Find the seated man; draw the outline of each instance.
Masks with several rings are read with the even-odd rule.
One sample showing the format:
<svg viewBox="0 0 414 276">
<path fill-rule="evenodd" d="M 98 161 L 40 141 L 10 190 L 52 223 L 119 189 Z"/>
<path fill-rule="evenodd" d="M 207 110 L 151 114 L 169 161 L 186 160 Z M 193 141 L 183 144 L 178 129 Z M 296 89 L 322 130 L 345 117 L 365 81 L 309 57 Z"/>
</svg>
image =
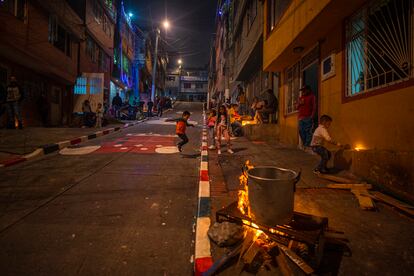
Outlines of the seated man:
<svg viewBox="0 0 414 276">
<path fill-rule="evenodd" d="M 241 117 L 237 112 L 237 104 L 232 104 L 229 109 L 228 112 L 228 113 L 230 120 L 231 129 L 234 136 L 238 137 L 242 136 L 242 124 L 240 123 Z"/>
<path fill-rule="evenodd" d="M 260 110 L 258 110 L 260 116 L 259 117 L 259 121 L 263 122 L 262 118 L 268 118 L 270 114 L 271 115 L 272 115 L 276 113 L 278 109 L 278 101 L 273 92 L 271 89 L 269 89 L 265 92 L 267 92 L 267 96 L 268 100 L 266 101 L 265 102 L 265 107 Z"/>
</svg>

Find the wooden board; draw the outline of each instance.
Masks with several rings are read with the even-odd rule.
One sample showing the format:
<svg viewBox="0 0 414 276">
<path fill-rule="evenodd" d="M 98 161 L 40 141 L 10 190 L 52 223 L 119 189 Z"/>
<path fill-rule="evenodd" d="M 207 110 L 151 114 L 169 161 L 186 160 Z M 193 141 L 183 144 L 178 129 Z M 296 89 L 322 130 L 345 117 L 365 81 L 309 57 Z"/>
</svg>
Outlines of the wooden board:
<svg viewBox="0 0 414 276">
<path fill-rule="evenodd" d="M 328 188 L 337 189 L 361 189 L 363 190 L 372 189 L 372 185 L 370 184 L 328 184 L 327 186 Z"/>
<path fill-rule="evenodd" d="M 278 244 L 279 247 L 287 257 L 301 269 L 306 275 L 312 275 L 310 274 L 314 273 L 314 269 L 307 264 L 307 263 L 303 261 L 304 260 L 291 250 L 285 246 L 281 244 Z"/>
<path fill-rule="evenodd" d="M 404 203 L 396 199 L 386 195 L 379 192 L 372 192 L 371 195 L 372 196 L 377 200 L 381 201 L 394 207 L 403 212 L 412 216 L 414 216 L 414 207 L 410 205 Z"/>
<path fill-rule="evenodd" d="M 369 195 L 367 189 L 351 189 L 351 191 L 356 197 L 358 199 L 360 208 L 366 210 L 375 210 L 376 208 L 374 203 L 372 199 L 366 195 Z"/>
<path fill-rule="evenodd" d="M 339 183 L 344 183 L 351 184 L 355 182 L 356 181 L 345 178 L 333 175 L 317 173 L 315 174 L 320 178 L 332 181 Z"/>
</svg>

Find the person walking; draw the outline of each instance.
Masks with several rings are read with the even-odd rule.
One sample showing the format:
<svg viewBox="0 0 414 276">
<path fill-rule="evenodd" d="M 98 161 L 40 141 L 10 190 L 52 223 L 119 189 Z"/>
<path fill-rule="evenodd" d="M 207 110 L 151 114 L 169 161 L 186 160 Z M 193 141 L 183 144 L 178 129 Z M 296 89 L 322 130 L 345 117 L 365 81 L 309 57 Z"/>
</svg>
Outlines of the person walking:
<svg viewBox="0 0 414 276">
<path fill-rule="evenodd" d="M 229 124 L 228 115 L 226 109 L 227 108 L 224 105 L 220 106 L 217 118 L 216 125 L 216 133 L 217 139 L 216 143 L 219 156 L 221 153 L 221 141 L 223 135 L 227 145 L 227 149 L 228 153 L 232 154 L 234 153 L 231 147 L 229 129 Z"/>
<path fill-rule="evenodd" d="M 11 76 L 9 85 L 7 86 L 6 97 L 6 104 L 8 119 L 7 128 L 11 129 L 15 129 L 15 118 L 18 122 L 18 128 L 21 129 L 23 128 L 21 110 L 21 103 L 23 100 L 23 91 L 18 84 L 15 76 Z"/>
<path fill-rule="evenodd" d="M 316 111 L 316 101 L 314 96 L 309 85 L 305 85 L 300 89 L 301 93 L 297 107 L 298 109 L 298 118 L 299 134 L 305 150 L 310 146 L 312 138 L 313 119 Z"/>
<path fill-rule="evenodd" d="M 153 116 L 152 111 L 154 104 L 152 100 L 150 99 L 147 103 L 147 109 L 148 107 L 147 115 L 148 117 L 152 117 Z"/>
<path fill-rule="evenodd" d="M 165 97 L 161 97 L 158 102 L 157 111 L 157 115 L 158 117 L 162 117 L 163 113 L 163 110 L 165 106 L 165 101 L 166 103 Z"/>
<path fill-rule="evenodd" d="M 115 116 L 118 120 L 120 117 L 120 110 L 122 106 L 122 99 L 119 95 L 119 93 L 116 93 L 116 96 L 114 97 L 112 101 L 112 105 L 114 109 L 115 115 Z"/>
</svg>

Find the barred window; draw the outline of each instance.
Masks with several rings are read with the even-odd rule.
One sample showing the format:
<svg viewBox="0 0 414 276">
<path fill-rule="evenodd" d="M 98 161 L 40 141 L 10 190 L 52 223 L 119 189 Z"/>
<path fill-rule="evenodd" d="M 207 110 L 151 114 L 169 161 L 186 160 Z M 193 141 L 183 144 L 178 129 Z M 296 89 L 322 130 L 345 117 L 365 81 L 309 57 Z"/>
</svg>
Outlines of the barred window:
<svg viewBox="0 0 414 276">
<path fill-rule="evenodd" d="M 346 92 L 346 96 L 350 97 L 394 84 L 408 79 L 412 77 L 413 51 L 413 33 L 412 16 L 413 0 L 384 0 L 380 1 L 372 1 L 349 19 L 346 23 L 346 63 L 347 69 Z"/>
<path fill-rule="evenodd" d="M 285 82 L 286 90 L 285 88 L 286 94 L 285 96 L 286 100 L 285 104 L 286 102 L 285 114 L 289 114 L 297 111 L 297 105 L 299 97 L 300 91 L 299 93 L 300 85 L 301 72 L 300 69 L 300 62 L 299 62 L 294 65 L 286 70 L 285 75 Z"/>
</svg>

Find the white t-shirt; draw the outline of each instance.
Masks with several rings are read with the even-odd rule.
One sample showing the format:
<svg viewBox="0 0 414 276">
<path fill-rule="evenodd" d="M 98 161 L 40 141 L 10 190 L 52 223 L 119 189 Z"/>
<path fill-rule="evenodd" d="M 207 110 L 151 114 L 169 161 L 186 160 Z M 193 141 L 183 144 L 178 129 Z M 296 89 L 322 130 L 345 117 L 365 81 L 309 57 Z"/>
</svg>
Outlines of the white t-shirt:
<svg viewBox="0 0 414 276">
<path fill-rule="evenodd" d="M 313 135 L 311 143 L 311 146 L 323 146 L 325 141 L 335 144 L 328 131 L 323 125 L 319 125 L 316 129 Z"/>
</svg>

